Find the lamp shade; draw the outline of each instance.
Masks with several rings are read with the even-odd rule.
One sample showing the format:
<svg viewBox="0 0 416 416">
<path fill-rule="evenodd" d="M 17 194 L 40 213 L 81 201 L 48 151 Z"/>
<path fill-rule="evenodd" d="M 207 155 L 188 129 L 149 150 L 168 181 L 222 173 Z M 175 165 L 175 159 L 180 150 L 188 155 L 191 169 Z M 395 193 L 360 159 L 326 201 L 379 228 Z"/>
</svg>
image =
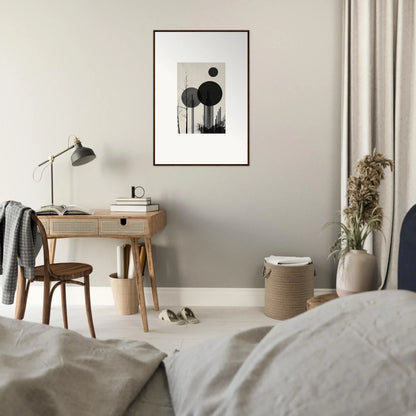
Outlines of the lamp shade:
<svg viewBox="0 0 416 416">
<path fill-rule="evenodd" d="M 73 166 L 79 166 L 87 163 L 91 161 L 96 158 L 96 156 L 94 152 L 91 148 L 83 147 L 80 141 L 75 144 L 75 150 L 71 156 L 71 161 Z"/>
</svg>

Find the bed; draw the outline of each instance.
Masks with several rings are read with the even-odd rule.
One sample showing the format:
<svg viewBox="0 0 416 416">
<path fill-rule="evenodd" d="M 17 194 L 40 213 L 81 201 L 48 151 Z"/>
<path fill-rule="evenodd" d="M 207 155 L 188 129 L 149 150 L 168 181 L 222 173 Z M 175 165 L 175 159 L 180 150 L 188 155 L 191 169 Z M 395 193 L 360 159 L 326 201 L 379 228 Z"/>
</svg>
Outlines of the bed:
<svg viewBox="0 0 416 416">
<path fill-rule="evenodd" d="M 271 327 L 260 327 L 211 340 L 168 356 L 150 345 L 142 342 L 113 340 L 102 341 L 86 338 L 71 331 L 31 323 L 0 318 L 0 415 L 143 415 L 147 416 L 248 415 L 362 415 L 393 416 L 416 415 L 416 292 L 392 291 L 369 292 L 338 299 Z"/>
</svg>

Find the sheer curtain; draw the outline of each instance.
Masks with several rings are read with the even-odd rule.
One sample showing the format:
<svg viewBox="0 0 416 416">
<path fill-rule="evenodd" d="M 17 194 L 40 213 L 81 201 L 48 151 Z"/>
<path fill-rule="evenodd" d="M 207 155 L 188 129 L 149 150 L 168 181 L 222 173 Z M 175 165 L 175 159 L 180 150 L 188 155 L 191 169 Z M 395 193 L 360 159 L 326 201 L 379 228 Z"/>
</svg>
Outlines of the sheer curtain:
<svg viewBox="0 0 416 416">
<path fill-rule="evenodd" d="M 344 0 L 343 55 L 343 73 L 341 169 L 341 210 L 346 206 L 346 182 L 349 175 L 354 174 L 355 163 L 363 156 L 374 149 L 395 161 L 395 173 L 386 172 L 386 176 L 380 188 L 384 217 L 383 234 L 374 235 L 369 249 L 377 256 L 380 284 L 383 288 L 397 288 L 397 268 L 400 227 L 407 210 L 416 203 L 416 30 L 415 21 L 416 17 L 415 0 Z"/>
</svg>

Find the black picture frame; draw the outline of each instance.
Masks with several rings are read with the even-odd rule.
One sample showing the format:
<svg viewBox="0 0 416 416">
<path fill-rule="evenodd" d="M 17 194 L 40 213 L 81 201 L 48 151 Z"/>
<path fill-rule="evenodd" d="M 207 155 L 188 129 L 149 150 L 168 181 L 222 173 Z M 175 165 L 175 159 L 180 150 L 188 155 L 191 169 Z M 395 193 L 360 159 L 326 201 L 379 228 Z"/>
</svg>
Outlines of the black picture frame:
<svg viewBox="0 0 416 416">
<path fill-rule="evenodd" d="M 249 30 L 153 30 L 153 166 L 250 166 L 249 116 Z M 200 78 L 204 73 L 207 78 Z"/>
</svg>

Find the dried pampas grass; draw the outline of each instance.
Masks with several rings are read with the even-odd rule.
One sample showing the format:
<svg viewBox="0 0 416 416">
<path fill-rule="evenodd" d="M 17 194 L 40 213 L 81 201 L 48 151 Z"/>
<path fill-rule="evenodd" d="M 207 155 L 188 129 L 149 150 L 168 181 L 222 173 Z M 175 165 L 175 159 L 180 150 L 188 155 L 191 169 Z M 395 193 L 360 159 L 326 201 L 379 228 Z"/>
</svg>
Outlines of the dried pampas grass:
<svg viewBox="0 0 416 416">
<path fill-rule="evenodd" d="M 384 170 L 389 167 L 393 172 L 394 162 L 374 150 L 372 155 L 368 155 L 357 162 L 356 167 L 357 176 L 352 176 L 348 178 L 347 185 L 347 191 L 348 205 L 343 212 L 345 223 L 334 223 L 340 226 L 340 231 L 337 239 L 335 243 L 331 248 L 331 254 L 338 259 L 351 249 L 362 250 L 366 239 L 373 231 L 381 231 L 383 222 L 383 210 L 379 203 L 380 199 L 380 195 L 378 189 L 382 180 L 384 179 Z"/>
</svg>

